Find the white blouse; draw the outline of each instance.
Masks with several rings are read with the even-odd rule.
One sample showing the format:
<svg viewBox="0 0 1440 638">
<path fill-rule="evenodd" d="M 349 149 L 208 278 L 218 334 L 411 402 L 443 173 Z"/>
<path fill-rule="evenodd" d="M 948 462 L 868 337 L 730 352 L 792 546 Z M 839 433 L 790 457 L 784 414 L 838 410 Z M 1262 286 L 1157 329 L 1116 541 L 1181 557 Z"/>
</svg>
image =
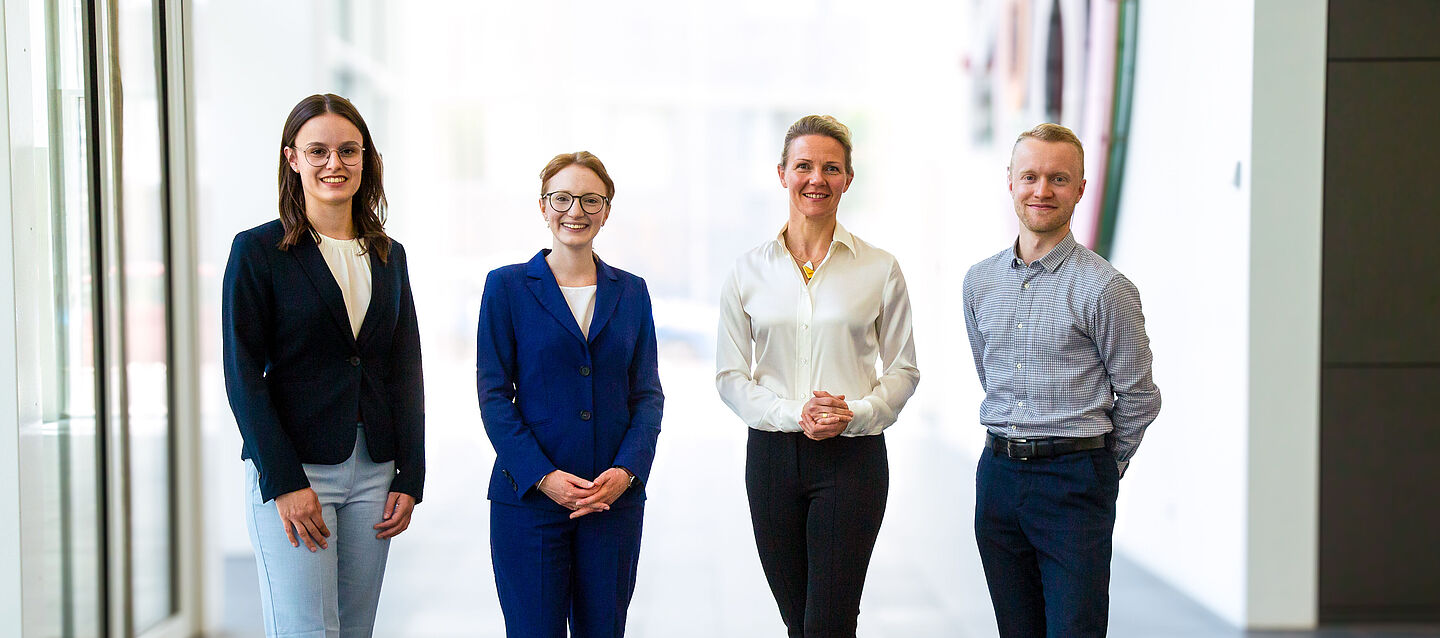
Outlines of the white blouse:
<svg viewBox="0 0 1440 638">
<path fill-rule="evenodd" d="M 906 283 L 894 256 L 858 239 L 838 224 L 828 253 L 807 284 L 784 243 L 784 228 L 774 241 L 768 241 L 740 256 L 722 290 L 716 359 L 716 387 L 723 401 L 751 428 L 767 431 L 801 432 L 799 421 L 802 407 L 817 389 L 844 396 L 854 417 L 841 436 L 876 435 L 895 422 L 900 411 L 914 392 L 919 381 Z M 884 367 L 877 377 L 876 360 Z"/>
<path fill-rule="evenodd" d="M 588 339 L 588 332 L 593 316 L 595 295 L 597 289 L 596 285 L 573 287 L 559 286 L 569 306 L 583 335 Z"/>
<path fill-rule="evenodd" d="M 363 247 L 359 239 L 340 240 L 316 233 L 320 237 L 319 248 L 326 263 L 341 291 L 354 336 L 358 335 L 370 302 L 372 293 L 372 282 L 368 254 L 362 254 Z"/>
</svg>

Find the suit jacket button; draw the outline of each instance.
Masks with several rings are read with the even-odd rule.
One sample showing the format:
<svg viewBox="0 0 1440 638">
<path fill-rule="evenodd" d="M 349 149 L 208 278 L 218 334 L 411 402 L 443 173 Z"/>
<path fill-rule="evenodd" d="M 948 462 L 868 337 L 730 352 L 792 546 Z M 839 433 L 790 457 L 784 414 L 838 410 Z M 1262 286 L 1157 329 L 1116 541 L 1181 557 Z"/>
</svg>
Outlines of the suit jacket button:
<svg viewBox="0 0 1440 638">
<path fill-rule="evenodd" d="M 353 366 L 358 366 L 361 364 L 361 360 L 359 356 L 351 356 L 347 361 Z"/>
<path fill-rule="evenodd" d="M 590 366 L 581 365 L 579 369 L 580 376 L 589 376 L 591 372 Z"/>
<path fill-rule="evenodd" d="M 587 421 L 591 419 L 591 412 L 587 410 L 581 410 L 579 413 L 580 420 Z"/>
</svg>

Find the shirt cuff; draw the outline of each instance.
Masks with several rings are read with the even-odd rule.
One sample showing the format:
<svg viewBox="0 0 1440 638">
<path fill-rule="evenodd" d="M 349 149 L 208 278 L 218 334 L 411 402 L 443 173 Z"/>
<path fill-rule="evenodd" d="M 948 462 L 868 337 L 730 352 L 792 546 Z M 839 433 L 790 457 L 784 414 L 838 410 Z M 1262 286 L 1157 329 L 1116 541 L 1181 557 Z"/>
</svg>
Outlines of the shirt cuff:
<svg viewBox="0 0 1440 638">
<path fill-rule="evenodd" d="M 783 432 L 800 432 L 804 430 L 799 424 L 800 416 L 806 401 L 791 399 L 778 399 L 775 403 L 764 421 L 776 431 Z"/>
<path fill-rule="evenodd" d="M 876 433 L 870 431 L 874 421 L 874 407 L 864 400 L 856 400 L 852 401 L 846 400 L 847 406 L 853 413 L 852 420 L 844 432 L 852 436 L 864 436 Z"/>
</svg>

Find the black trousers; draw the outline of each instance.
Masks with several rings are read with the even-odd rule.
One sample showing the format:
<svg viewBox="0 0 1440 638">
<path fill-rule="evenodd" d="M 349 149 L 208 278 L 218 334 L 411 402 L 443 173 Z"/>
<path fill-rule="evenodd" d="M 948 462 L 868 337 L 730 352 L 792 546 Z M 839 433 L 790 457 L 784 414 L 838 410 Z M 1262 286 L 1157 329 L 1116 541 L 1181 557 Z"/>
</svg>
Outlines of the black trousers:
<svg viewBox="0 0 1440 638">
<path fill-rule="evenodd" d="M 884 514 L 888 493 L 888 461 L 883 436 L 838 437 L 816 442 L 799 433 L 764 432 L 751 429 L 747 447 L 746 482 L 753 527 L 762 567 L 791 638 L 854 638 L 865 577 Z"/>
<path fill-rule="evenodd" d="M 978 547 L 1002 638 L 1101 638 L 1107 634 L 1110 570 L 1119 476 L 1113 453 L 1103 449 L 1073 453 L 1046 459 L 1014 460 L 988 449 L 983 451 L 977 469 L 975 528 Z"/>
</svg>

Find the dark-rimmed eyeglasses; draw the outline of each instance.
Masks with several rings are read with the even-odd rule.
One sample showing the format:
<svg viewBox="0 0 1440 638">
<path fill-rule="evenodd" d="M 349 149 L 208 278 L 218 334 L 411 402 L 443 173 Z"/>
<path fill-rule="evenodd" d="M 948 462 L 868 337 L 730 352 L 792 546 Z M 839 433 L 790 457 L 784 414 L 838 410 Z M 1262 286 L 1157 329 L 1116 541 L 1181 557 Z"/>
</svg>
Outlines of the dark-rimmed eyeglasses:
<svg viewBox="0 0 1440 638">
<path fill-rule="evenodd" d="M 553 191 L 542 196 L 556 212 L 564 213 L 569 211 L 577 200 L 579 200 L 582 211 L 589 215 L 599 214 L 608 204 L 608 197 L 595 193 L 585 193 L 578 196 L 566 191 Z"/>
<path fill-rule="evenodd" d="M 315 167 L 323 167 L 328 164 L 331 153 L 338 155 L 341 163 L 347 166 L 355 166 L 362 163 L 364 148 L 358 145 L 350 144 L 343 145 L 335 149 L 331 149 L 323 145 L 314 144 L 297 151 L 306 159 L 309 164 Z"/>
</svg>

